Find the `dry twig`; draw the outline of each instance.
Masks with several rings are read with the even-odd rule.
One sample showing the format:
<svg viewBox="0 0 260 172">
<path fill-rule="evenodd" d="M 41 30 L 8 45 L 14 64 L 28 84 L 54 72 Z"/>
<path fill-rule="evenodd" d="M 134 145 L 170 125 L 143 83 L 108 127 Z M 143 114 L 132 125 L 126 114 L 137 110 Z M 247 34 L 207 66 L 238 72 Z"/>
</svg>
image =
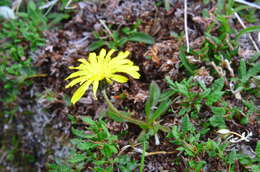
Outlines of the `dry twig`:
<svg viewBox="0 0 260 172">
<path fill-rule="evenodd" d="M 190 49 L 189 44 L 189 37 L 188 32 L 187 17 L 187 0 L 184 0 L 184 20 L 185 34 L 187 49 L 188 54 Z"/>
<path fill-rule="evenodd" d="M 248 2 L 244 0 L 236 0 L 234 1 L 242 4 L 247 5 L 254 8 L 260 9 L 260 6 L 256 4 Z"/>
<path fill-rule="evenodd" d="M 242 19 L 238 14 L 239 13 L 234 12 L 235 17 L 237 18 L 239 22 L 245 30 L 246 27 Z M 248 32 L 249 36 L 249 37 L 253 45 L 257 52 L 260 52 L 260 51 L 256 43 L 252 37 L 253 36 L 249 33 Z"/>
</svg>

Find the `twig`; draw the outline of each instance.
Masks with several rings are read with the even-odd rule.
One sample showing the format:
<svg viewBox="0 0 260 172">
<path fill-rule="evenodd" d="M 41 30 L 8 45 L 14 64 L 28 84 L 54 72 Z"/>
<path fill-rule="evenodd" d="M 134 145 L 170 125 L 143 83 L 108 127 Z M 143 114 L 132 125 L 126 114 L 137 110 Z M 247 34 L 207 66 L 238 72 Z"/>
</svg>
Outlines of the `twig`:
<svg viewBox="0 0 260 172">
<path fill-rule="evenodd" d="M 187 50 L 188 54 L 190 49 L 189 44 L 189 37 L 188 32 L 187 17 L 187 0 L 184 0 L 184 20 L 185 34 L 186 42 Z"/>
<path fill-rule="evenodd" d="M 4 152 L 0 158 L 0 165 L 5 158 L 7 154 L 7 152 Z"/>
<path fill-rule="evenodd" d="M 45 9 L 53 6 L 59 1 L 57 0 L 53 0 L 39 7 L 39 9 Z"/>
<path fill-rule="evenodd" d="M 15 0 L 12 4 L 12 9 L 17 13 L 18 13 L 20 6 L 22 2 L 22 0 Z"/>
<path fill-rule="evenodd" d="M 101 19 L 99 19 L 99 21 L 101 24 L 105 29 L 111 37 L 114 41 L 113 33 L 112 35 L 112 33 L 108 27 L 107 26 L 105 22 Z"/>
<path fill-rule="evenodd" d="M 260 52 L 260 51 L 256 43 L 252 37 L 253 36 L 249 33 L 248 32 L 249 36 L 249 37 L 253 45 L 257 52 Z M 244 29 L 246 28 L 246 27 L 242 19 L 238 14 L 237 12 L 234 12 L 234 14 L 238 20 L 240 24 L 241 24 Z"/>
<path fill-rule="evenodd" d="M 168 154 L 173 154 L 177 153 L 177 151 L 173 151 L 169 152 L 163 151 L 149 152 L 144 152 L 144 150 L 138 148 L 132 147 L 134 150 L 135 151 L 139 153 L 143 153 L 142 154 L 144 153 L 144 156 L 149 156 L 156 155 L 165 154 L 163 155 Z"/>
<path fill-rule="evenodd" d="M 71 4 L 72 0 L 69 0 L 66 5 L 65 8 L 66 9 L 75 9 L 75 7 L 71 6 L 70 8 L 69 5 Z"/>
<path fill-rule="evenodd" d="M 254 8 L 260 9 L 260 6 L 256 4 L 252 3 L 242 0 L 236 0 L 234 1 L 242 4 L 247 5 Z"/>
</svg>

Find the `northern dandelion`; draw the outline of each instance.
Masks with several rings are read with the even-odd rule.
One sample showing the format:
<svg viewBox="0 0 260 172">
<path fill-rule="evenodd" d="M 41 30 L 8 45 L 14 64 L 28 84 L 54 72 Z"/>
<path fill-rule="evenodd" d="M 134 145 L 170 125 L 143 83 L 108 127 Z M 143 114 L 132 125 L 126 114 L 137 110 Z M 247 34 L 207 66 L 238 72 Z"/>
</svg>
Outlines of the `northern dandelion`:
<svg viewBox="0 0 260 172">
<path fill-rule="evenodd" d="M 120 51 L 115 57 L 110 57 L 115 53 L 116 49 L 112 49 L 107 53 L 105 49 L 101 49 L 101 50 L 98 56 L 94 52 L 90 53 L 88 59 L 82 58 L 78 59 L 80 65 L 76 67 L 69 67 L 69 69 L 77 70 L 69 75 L 65 80 L 74 79 L 65 87 L 68 88 L 72 87 L 78 84 L 79 88 L 75 91 L 70 101 L 74 104 L 81 98 L 92 84 L 93 96 L 96 100 L 97 96 L 96 95 L 101 80 L 106 80 L 110 85 L 114 81 L 121 83 L 124 83 L 128 81 L 128 78 L 123 74 L 127 74 L 135 79 L 139 79 L 140 77 L 139 71 L 139 67 L 135 65 L 131 60 L 127 59 L 130 53 L 128 50 L 124 52 Z"/>
</svg>

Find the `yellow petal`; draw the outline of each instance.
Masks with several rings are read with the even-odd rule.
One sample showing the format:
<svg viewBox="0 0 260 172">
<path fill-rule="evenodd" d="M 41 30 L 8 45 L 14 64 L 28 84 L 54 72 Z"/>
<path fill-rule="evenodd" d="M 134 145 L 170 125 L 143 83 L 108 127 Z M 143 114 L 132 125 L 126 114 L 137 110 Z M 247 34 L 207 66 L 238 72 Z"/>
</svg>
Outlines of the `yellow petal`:
<svg viewBox="0 0 260 172">
<path fill-rule="evenodd" d="M 117 72 L 121 72 L 126 73 L 136 79 L 139 79 L 140 78 L 140 74 L 136 71 L 139 71 L 139 67 L 137 66 L 131 66 L 125 65 L 127 66 L 121 66 L 116 69 L 118 69 Z"/>
<path fill-rule="evenodd" d="M 82 97 L 88 88 L 91 83 L 91 81 L 89 81 L 85 83 L 76 90 L 71 99 L 71 102 L 74 104 Z"/>
<path fill-rule="evenodd" d="M 77 71 L 79 72 L 74 72 L 69 75 L 65 80 L 72 78 L 73 78 L 84 75 L 88 75 L 87 71 Z"/>
<path fill-rule="evenodd" d="M 101 49 L 98 57 L 98 63 L 103 63 L 105 55 L 106 55 L 106 50 L 105 49 Z"/>
<path fill-rule="evenodd" d="M 95 99 L 97 99 L 96 94 L 98 88 L 99 82 L 99 80 L 94 80 L 93 85 L 93 95 Z"/>
<path fill-rule="evenodd" d="M 124 83 L 128 81 L 128 78 L 124 76 L 116 74 L 115 74 L 111 76 L 111 79 L 116 81 L 120 83 Z"/>
<path fill-rule="evenodd" d="M 83 58 L 79 58 L 81 59 L 78 59 L 78 61 L 86 65 L 89 65 L 89 62 L 85 59 Z"/>
<path fill-rule="evenodd" d="M 126 58 L 126 56 L 127 58 L 130 53 L 128 51 L 124 52 L 120 51 L 116 57 L 111 60 L 111 63 L 115 63 L 113 62 L 118 61 Z"/>
<path fill-rule="evenodd" d="M 107 78 L 106 77 L 106 82 L 107 80 L 108 84 L 112 84 L 112 83 L 111 79 Z"/>
<path fill-rule="evenodd" d="M 120 60 L 114 61 L 112 62 L 111 60 L 109 64 L 110 65 L 114 68 L 120 65 L 133 65 L 133 62 L 128 59 L 122 59 L 124 60 Z"/>
<path fill-rule="evenodd" d="M 133 66 L 127 70 L 126 73 L 133 77 L 133 78 L 138 79 L 140 78 L 140 74 L 137 72 L 139 69 L 139 67 L 137 66 Z"/>
<path fill-rule="evenodd" d="M 107 54 L 105 58 L 105 61 L 108 63 L 111 59 L 112 54 L 116 51 L 115 49 L 111 49 Z"/>
<path fill-rule="evenodd" d="M 79 83 L 81 83 L 85 82 L 88 78 L 86 77 L 81 77 L 74 79 L 68 84 L 67 84 L 65 88 L 68 88 L 73 86 Z"/>
<path fill-rule="evenodd" d="M 89 60 L 90 64 L 96 64 L 97 62 L 96 54 L 94 53 L 90 53 L 89 56 Z"/>
</svg>

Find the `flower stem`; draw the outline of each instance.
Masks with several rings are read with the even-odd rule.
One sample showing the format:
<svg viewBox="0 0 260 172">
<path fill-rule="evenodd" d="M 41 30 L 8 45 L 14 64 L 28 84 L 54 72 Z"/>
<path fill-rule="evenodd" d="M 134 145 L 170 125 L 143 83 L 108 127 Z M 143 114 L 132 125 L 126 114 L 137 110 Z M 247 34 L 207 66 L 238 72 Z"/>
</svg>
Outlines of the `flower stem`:
<svg viewBox="0 0 260 172">
<path fill-rule="evenodd" d="M 106 102 L 107 103 L 110 110 L 114 112 L 116 116 L 131 123 L 135 124 L 144 129 L 148 129 L 157 128 L 162 131 L 165 132 L 169 132 L 172 130 L 169 127 L 163 126 L 159 124 L 151 125 L 143 121 L 135 119 L 129 116 L 125 115 L 116 109 L 113 105 L 109 99 L 106 94 L 106 92 L 104 89 L 102 92 Z"/>
<path fill-rule="evenodd" d="M 115 114 L 116 115 L 120 118 L 125 120 L 129 122 L 137 125 L 141 127 L 147 129 L 152 127 L 150 126 L 143 121 L 134 119 L 135 118 L 131 118 L 130 116 L 125 115 L 116 109 L 108 98 L 104 89 L 102 92 L 106 102 L 111 111 L 113 111 Z"/>
</svg>

